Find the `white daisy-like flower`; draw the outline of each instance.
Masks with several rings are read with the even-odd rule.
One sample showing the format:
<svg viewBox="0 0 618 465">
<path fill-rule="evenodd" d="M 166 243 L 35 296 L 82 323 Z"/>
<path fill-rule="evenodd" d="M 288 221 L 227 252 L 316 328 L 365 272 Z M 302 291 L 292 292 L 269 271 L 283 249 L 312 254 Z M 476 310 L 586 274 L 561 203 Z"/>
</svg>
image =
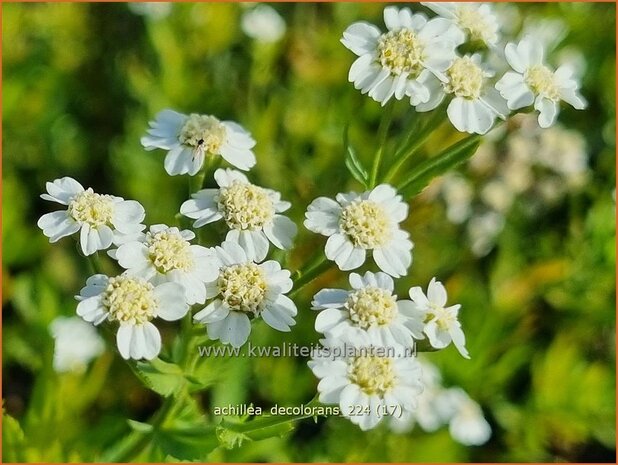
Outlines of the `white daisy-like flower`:
<svg viewBox="0 0 618 465">
<path fill-rule="evenodd" d="M 185 292 L 183 286 L 177 283 L 164 283 L 156 286 L 142 278 L 125 275 L 111 277 L 101 274 L 97 274 L 90 277 L 76 298 L 79 302 L 76 313 L 88 322 L 98 325 L 106 320 L 119 322 L 116 340 L 119 352 L 124 359 L 153 359 L 159 354 L 161 347 L 161 337 L 159 331 L 151 321 L 155 318 L 171 321 L 180 320 L 190 309 L 185 300 Z"/>
<path fill-rule="evenodd" d="M 284 35 L 286 30 L 286 23 L 279 13 L 273 8 L 266 4 L 260 4 L 255 7 L 243 13 L 241 20 L 241 29 L 245 34 L 258 42 L 268 44 L 279 41 Z"/>
<path fill-rule="evenodd" d="M 483 42 L 487 45 L 495 45 L 499 38 L 499 22 L 498 18 L 493 11 L 491 5 L 484 3 L 462 2 L 421 2 L 421 4 L 429 8 L 442 17 L 450 20 L 465 32 L 468 40 L 473 41 L 479 41 Z"/>
<path fill-rule="evenodd" d="M 437 107 L 447 95 L 451 98 L 447 110 L 447 114 L 454 127 L 461 132 L 484 134 L 488 132 L 497 117 L 504 119 L 508 111 L 506 103 L 490 84 L 488 78 L 494 75 L 481 65 L 481 56 L 476 54 L 471 56 L 455 57 L 445 73 L 446 79 L 442 82 L 434 77 L 429 77 L 426 83 L 430 91 L 431 96 L 429 100 L 416 106 L 416 110 L 420 112 L 430 111 Z"/>
<path fill-rule="evenodd" d="M 281 200 L 279 193 L 250 183 L 245 175 L 232 169 L 218 169 L 213 175 L 220 189 L 203 189 L 192 195 L 193 198 L 183 203 L 179 211 L 184 215 L 195 220 L 194 224 L 195 228 L 223 219 L 230 230 L 225 239 L 237 243 L 244 248 L 250 258 L 259 262 L 265 258 L 269 249 L 269 240 L 279 249 L 290 249 L 298 227 L 288 218 L 280 214 L 290 208 L 291 204 Z"/>
<path fill-rule="evenodd" d="M 442 283 L 433 278 L 428 285 L 427 295 L 422 291 L 421 287 L 417 286 L 410 289 L 409 293 L 410 297 L 419 310 L 424 311 L 424 332 L 427 336 L 432 347 L 439 349 L 447 347 L 452 341 L 457 349 L 464 358 L 470 358 L 468 352 L 465 347 L 465 336 L 458 320 L 458 312 L 462 305 L 458 304 L 449 307 L 445 307 L 447 300 L 447 293 Z"/>
<path fill-rule="evenodd" d="M 51 323 L 49 328 L 54 340 L 54 344 L 53 367 L 56 372 L 83 372 L 91 360 L 103 353 L 105 346 L 103 339 L 98 335 L 94 327 L 90 324 L 77 317 L 57 317 Z"/>
<path fill-rule="evenodd" d="M 295 323 L 294 317 L 298 313 L 294 302 L 284 294 L 291 290 L 292 284 L 289 270 L 283 270 L 278 262 L 270 260 L 259 264 L 249 258 L 244 249 L 234 242 L 224 241 L 220 247 L 216 247 L 217 254 L 222 264 L 215 279 L 207 284 L 207 298 L 213 299 L 207 306 L 194 315 L 194 320 L 207 326 L 208 338 L 240 348 L 248 339 L 251 329 L 251 319 L 261 317 L 271 328 L 287 333 Z"/>
<path fill-rule="evenodd" d="M 387 347 L 394 350 L 382 350 L 359 346 L 350 350 L 344 349 L 341 356 L 333 357 L 329 349 L 336 349 L 338 343 L 331 340 L 322 340 L 326 350 L 316 353 L 308 363 L 309 367 L 320 381 L 318 385 L 319 401 L 325 404 L 339 404 L 342 415 L 365 431 L 373 428 L 384 418 L 390 415 L 398 416 L 414 410 L 417 405 L 417 399 L 423 390 L 420 366 L 414 357 L 406 357 L 399 347 Z"/>
<path fill-rule="evenodd" d="M 462 444 L 469 446 L 473 445 L 477 446 L 486 443 L 491 436 L 492 431 L 491 427 L 485 418 L 481 409 L 477 402 L 470 398 L 467 393 L 460 388 L 450 388 L 444 392 L 445 402 L 449 402 L 452 413 L 449 423 L 449 431 L 454 440 Z"/>
<path fill-rule="evenodd" d="M 157 285 L 166 282 L 175 282 L 180 284 L 184 287 L 186 300 L 189 305 L 206 302 L 206 283 L 211 281 L 217 277 L 220 264 L 213 250 L 199 245 L 191 244 L 190 241 L 195 238 L 195 234 L 189 230 L 180 230 L 175 227 L 169 227 L 163 224 L 158 224 L 150 227 L 148 232 L 139 240 L 124 243 L 111 255 L 117 260 L 120 266 L 126 269 L 128 275 L 141 277 Z"/>
<path fill-rule="evenodd" d="M 154 121 L 149 122 L 150 127 L 146 135 L 141 138 L 141 142 L 146 150 L 153 150 L 158 148 L 168 150 L 164 163 L 166 171 L 171 175 L 188 174 L 192 176 L 198 173 L 202 166 L 206 156 L 220 156 L 230 164 L 242 170 L 248 170 L 256 164 L 256 158 L 251 149 L 255 146 L 255 141 L 245 129 L 233 121 L 221 121 L 214 116 L 202 114 L 195 114 L 185 115 L 166 108 L 157 114 Z"/>
<path fill-rule="evenodd" d="M 421 79 L 428 74 L 433 74 L 442 79 L 444 73 L 455 55 L 455 48 L 463 42 L 463 33 L 449 21 L 442 18 L 429 20 L 422 14 L 412 14 L 409 8 L 385 7 L 384 12 L 384 21 L 388 31 L 383 33 L 375 26 L 366 22 L 357 22 L 348 27 L 344 33 L 341 42 L 359 57 L 351 66 L 348 78 L 358 90 L 384 105 L 393 97 L 400 100 L 405 96 L 409 96 L 413 105 L 429 100 L 429 92 Z"/>
<path fill-rule="evenodd" d="M 367 251 L 372 251 L 373 258 L 381 270 L 395 277 L 405 275 L 412 261 L 412 253 L 413 244 L 409 239 L 409 234 L 399 228 L 399 224 L 407 217 L 408 206 L 392 186 L 383 183 L 370 191 L 359 194 L 352 192 L 345 194 L 340 193 L 336 197 L 336 201 L 325 197 L 316 198 L 308 207 L 304 224 L 307 229 L 328 237 L 325 249 L 326 258 L 335 261 L 341 270 L 350 270 L 358 268 L 365 262 Z"/>
<path fill-rule="evenodd" d="M 144 209 L 137 201 L 125 200 L 120 197 L 95 193 L 91 188 L 85 190 L 81 184 L 72 178 L 68 177 L 62 177 L 46 184 L 47 194 L 42 194 L 41 198 L 68 206 L 66 210 L 55 211 L 42 216 L 37 223 L 38 227 L 42 229 L 45 236 L 49 237 L 51 243 L 80 231 L 80 244 L 82 252 L 88 256 L 99 250 L 104 250 L 128 237 L 133 237 L 146 227 L 141 223 L 146 215 Z"/>
<path fill-rule="evenodd" d="M 330 337 L 347 341 L 363 341 L 368 344 L 389 346 L 399 344 L 409 347 L 413 344 L 413 338 L 423 339 L 423 315 L 410 300 L 398 300 L 394 293 L 394 282 L 390 276 L 381 272 L 376 273 L 366 272 L 364 276 L 354 273 L 350 273 L 349 280 L 352 290 L 332 289 L 323 289 L 314 296 L 311 307 L 315 310 L 321 310 L 316 319 L 315 330 Z"/>
<path fill-rule="evenodd" d="M 496 84 L 496 88 L 507 102 L 508 108 L 514 110 L 534 104 L 534 109 L 539 111 L 538 122 L 542 128 L 550 127 L 556 121 L 559 111 L 559 104 L 561 100 L 580 110 L 588 105 L 579 92 L 579 84 L 573 75 L 573 69 L 567 65 L 563 65 L 554 71 L 543 62 L 544 49 L 530 36 L 526 36 L 518 44 L 512 43 L 507 44 L 505 50 L 506 59 L 514 71 L 507 72 Z"/>
</svg>

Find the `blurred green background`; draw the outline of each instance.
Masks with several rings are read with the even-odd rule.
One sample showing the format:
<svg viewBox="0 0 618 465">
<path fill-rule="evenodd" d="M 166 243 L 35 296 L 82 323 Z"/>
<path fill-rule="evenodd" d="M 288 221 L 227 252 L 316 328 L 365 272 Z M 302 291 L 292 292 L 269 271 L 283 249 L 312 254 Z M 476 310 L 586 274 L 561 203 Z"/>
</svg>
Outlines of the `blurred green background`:
<svg viewBox="0 0 618 465">
<path fill-rule="evenodd" d="M 365 161 L 372 155 L 381 107 L 347 83 L 347 71 L 354 58 L 339 42 L 342 31 L 352 22 L 364 19 L 383 27 L 380 4 L 274 4 L 288 26 L 283 39 L 267 44 L 248 38 L 239 27 L 245 4 L 179 4 L 137 9 L 124 4 L 3 4 L 2 28 L 3 202 L 3 383 L 4 427 L 19 436 L 21 458 L 27 461 L 90 461 L 130 430 L 125 419 L 147 420 L 161 400 L 142 386 L 121 358 L 109 350 L 83 374 L 56 374 L 52 368 L 53 341 L 47 327 L 56 316 L 75 314 L 75 295 L 91 272 L 69 237 L 51 246 L 36 225 L 37 218 L 55 208 L 38 198 L 48 180 L 70 175 L 96 190 L 138 200 L 146 207 L 148 223 L 175 223 L 174 215 L 189 193 L 188 178 L 166 176 L 162 151 L 146 153 L 138 143 L 148 121 L 162 108 L 208 113 L 240 122 L 255 136 L 258 164 L 249 176 L 254 182 L 279 190 L 293 205 L 290 215 L 300 225 L 306 205 L 316 197 L 358 187 L 343 165 L 342 131 L 350 123 L 350 136 Z M 465 447 L 453 441 L 446 430 L 395 435 L 385 427 L 364 433 L 344 419 L 305 421 L 284 437 L 252 442 L 231 450 L 217 449 L 208 459 L 227 461 L 615 461 L 615 8 L 614 4 L 574 3 L 502 5 L 509 30 L 517 33 L 529 18 L 559 20 L 568 34 L 557 49 L 577 47 L 586 61 L 582 92 L 590 103 L 587 111 L 562 110 L 561 124 L 585 136 L 590 174 L 584 186 L 531 216 L 522 197 L 505 216 L 505 225 L 492 251 L 480 258 L 469 252 L 461 226 L 448 223 L 443 202 L 416 197 L 405 225 L 416 244 L 410 275 L 396 283 L 401 296 L 412 285 L 426 286 L 432 275 L 446 283 L 451 301 L 463 304 L 461 315 L 472 359 L 464 362 L 452 348 L 428 356 L 442 371 L 446 385 L 460 385 L 481 405 L 494 433 L 482 447 Z M 251 402 L 262 406 L 299 404 L 312 398 L 317 384 L 303 359 L 260 359 L 233 361 L 219 370 L 212 389 L 198 399 L 206 411 L 229 402 Z M 258 325 L 251 340 L 262 343 L 317 342 L 309 300 L 318 287 L 344 285 L 345 274 L 332 270 L 300 294 L 298 325 L 286 336 Z M 299 247 L 285 260 L 292 271 L 324 240 L 300 228 Z M 458 135 L 446 123 L 418 157 L 426 156 Z M 409 105 L 397 104 L 395 134 L 404 132 Z"/>
</svg>

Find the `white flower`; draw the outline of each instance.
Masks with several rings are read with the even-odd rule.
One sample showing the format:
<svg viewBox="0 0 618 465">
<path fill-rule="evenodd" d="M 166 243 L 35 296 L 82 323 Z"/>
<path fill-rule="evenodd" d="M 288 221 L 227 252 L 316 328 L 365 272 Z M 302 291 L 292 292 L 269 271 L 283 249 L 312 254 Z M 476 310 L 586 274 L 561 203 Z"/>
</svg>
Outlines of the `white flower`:
<svg viewBox="0 0 618 465">
<path fill-rule="evenodd" d="M 325 247 L 326 258 L 335 261 L 341 270 L 351 270 L 360 267 L 365 261 L 367 251 L 371 250 L 375 261 L 381 270 L 395 277 L 405 275 L 412 261 L 411 251 L 413 244 L 409 239 L 409 234 L 399 228 L 399 224 L 407 217 L 408 207 L 391 185 L 383 184 L 359 195 L 354 192 L 336 195 L 336 201 L 325 197 L 316 198 L 308 207 L 304 224 L 307 229 L 329 237 Z"/>
<path fill-rule="evenodd" d="M 489 424 L 486 420 L 479 405 L 473 400 L 460 388 L 450 388 L 445 392 L 445 396 L 452 410 L 452 414 L 449 424 L 449 431 L 452 437 L 458 442 L 467 446 L 474 445 L 481 445 L 487 442 L 491 436 L 491 428 Z"/>
<path fill-rule="evenodd" d="M 219 262 L 215 255 L 213 250 L 197 245 L 192 245 L 189 241 L 195 238 L 195 234 L 187 229 L 182 231 L 177 228 L 161 224 L 151 226 L 149 230 L 140 240 L 128 242 L 121 245 L 112 255 L 118 262 L 120 266 L 126 269 L 128 275 L 141 277 L 156 285 L 166 282 L 175 282 L 180 284 L 184 287 L 186 300 L 189 305 L 206 302 L 206 283 L 218 277 Z"/>
<path fill-rule="evenodd" d="M 433 74 L 442 79 L 443 73 L 448 67 L 455 54 L 455 48 L 464 41 L 462 32 L 447 20 L 440 18 L 429 20 L 422 14 L 413 15 L 409 8 L 385 7 L 384 12 L 384 22 L 389 32 L 383 33 L 375 26 L 366 22 L 357 22 L 348 27 L 344 33 L 341 42 L 359 57 L 351 66 L 348 77 L 355 87 L 384 105 L 393 96 L 400 101 L 405 96 L 410 97 L 413 105 L 427 101 L 429 93 L 421 78 L 429 74 Z"/>
<path fill-rule="evenodd" d="M 184 298 L 184 289 L 180 284 L 168 282 L 155 286 L 142 278 L 129 276 L 125 274 L 113 277 L 98 274 L 90 277 L 76 298 L 79 302 L 76 313 L 86 321 L 98 325 L 106 320 L 118 321 L 117 346 L 123 359 L 153 359 L 159 354 L 161 347 L 161 337 L 158 330 L 151 321 L 156 317 L 168 321 L 174 321 L 183 317 L 190 309 Z"/>
<path fill-rule="evenodd" d="M 130 11 L 135 14 L 146 17 L 153 20 L 160 20 L 168 16 L 171 12 L 173 4 L 170 2 L 129 2 L 127 5 Z"/>
<path fill-rule="evenodd" d="M 241 21 L 241 28 L 245 34 L 259 42 L 266 43 L 272 43 L 281 39 L 285 33 L 286 29 L 286 24 L 282 17 L 278 14 L 276 10 L 268 5 L 264 4 L 260 4 L 254 8 L 243 13 Z"/>
<path fill-rule="evenodd" d="M 457 304 L 449 307 L 445 307 L 447 300 L 447 293 L 442 283 L 433 278 L 431 279 L 426 296 L 419 286 L 410 289 L 409 294 L 411 299 L 415 303 L 419 310 L 423 311 L 425 315 L 424 320 L 425 324 L 424 331 L 427 336 L 432 347 L 439 349 L 446 347 L 452 341 L 457 349 L 464 358 L 470 358 L 465 346 L 465 336 L 461 328 L 461 324 L 458 320 L 458 313 L 461 305 Z"/>
<path fill-rule="evenodd" d="M 235 122 L 227 121 L 220 121 L 214 116 L 199 114 L 185 115 L 166 108 L 157 114 L 154 121 L 149 122 L 150 127 L 146 135 L 141 138 L 141 142 L 146 150 L 153 150 L 157 148 L 168 150 L 164 164 L 166 171 L 171 175 L 185 174 L 194 175 L 198 173 L 202 166 L 206 156 L 220 156 L 232 165 L 242 170 L 248 170 L 256 164 L 255 156 L 251 149 L 255 146 L 255 142 L 247 131 Z"/>
<path fill-rule="evenodd" d="M 278 192 L 251 184 L 245 175 L 237 171 L 229 169 L 218 169 L 213 175 L 220 189 L 203 189 L 192 195 L 193 198 L 183 203 L 180 210 L 183 215 L 196 220 L 193 224 L 196 228 L 224 218 L 229 230 L 225 240 L 238 243 L 244 248 L 250 258 L 259 262 L 265 258 L 269 249 L 269 241 L 281 249 L 290 249 L 298 228 L 290 219 L 280 214 L 290 208 L 290 203 L 281 200 Z"/>
<path fill-rule="evenodd" d="M 100 355 L 104 351 L 105 347 L 103 339 L 99 336 L 93 326 L 76 317 L 57 317 L 50 323 L 50 331 L 54 339 L 54 344 L 53 367 L 56 372 L 83 372 L 90 361 Z"/>
<path fill-rule="evenodd" d="M 46 183 L 47 194 L 42 194 L 41 198 L 68 206 L 67 209 L 48 213 L 42 216 L 37 223 L 38 227 L 42 229 L 45 236 L 49 237 L 52 243 L 63 237 L 68 236 L 80 231 L 80 243 L 81 249 L 85 255 L 90 255 L 99 250 L 107 249 L 114 243 L 119 243 L 126 236 L 132 236 L 137 234 L 146 227 L 141 223 L 146 215 L 143 208 L 137 201 L 126 201 L 120 197 L 98 194 L 89 187 L 86 191 L 81 184 L 68 176 Z"/>
<path fill-rule="evenodd" d="M 445 73 L 446 78 L 442 83 L 434 77 L 428 77 L 426 83 L 431 95 L 429 100 L 416 106 L 416 110 L 420 112 L 430 111 L 437 107 L 447 95 L 452 98 L 447 108 L 447 114 L 454 127 L 461 132 L 486 134 L 493 125 L 497 116 L 504 119 L 508 111 L 504 101 L 496 91 L 489 83 L 487 78 L 493 74 L 483 68 L 480 62 L 480 55 L 476 54 L 471 56 L 455 57 Z"/>
<path fill-rule="evenodd" d="M 279 263 L 272 260 L 259 264 L 248 258 L 244 249 L 234 242 L 226 241 L 215 249 L 222 264 L 217 277 L 207 285 L 207 298 L 214 298 L 205 308 L 194 315 L 194 320 L 207 326 L 208 338 L 240 348 L 247 340 L 251 330 L 251 319 L 260 317 L 270 326 L 278 331 L 288 332 L 295 322 L 293 317 L 298 313 L 293 301 L 284 295 L 292 289 L 292 283 L 289 270 L 282 270 Z"/>
<path fill-rule="evenodd" d="M 410 300 L 397 300 L 397 296 L 393 295 L 394 287 L 393 279 L 385 273 L 366 272 L 363 278 L 357 273 L 350 274 L 349 281 L 354 290 L 349 291 L 338 289 L 323 289 L 313 297 L 312 309 L 321 310 L 316 319 L 315 326 L 316 331 L 323 333 L 330 337 L 347 341 L 362 341 L 367 344 L 391 346 L 398 344 L 411 347 L 414 338 L 423 339 L 423 314 L 419 312 Z"/>
<path fill-rule="evenodd" d="M 514 110 L 534 104 L 534 109 L 539 111 L 538 122 L 542 128 L 546 128 L 555 123 L 559 110 L 559 103 L 561 99 L 577 109 L 584 109 L 587 105 L 585 99 L 579 94 L 579 85 L 573 76 L 573 71 L 569 65 L 562 65 L 555 72 L 543 63 L 544 49 L 530 36 L 526 36 L 518 44 L 512 43 L 507 44 L 505 50 L 506 59 L 514 71 L 507 72 L 496 84 L 496 88 L 507 101 L 508 109 Z"/>
<path fill-rule="evenodd" d="M 373 428 L 387 415 L 399 416 L 415 409 L 417 404 L 417 399 L 422 390 L 420 366 L 414 357 L 404 357 L 402 351 L 398 354 L 391 354 L 385 351 L 381 355 L 377 350 L 373 351 L 366 347 L 355 347 L 351 354 L 346 353 L 336 357 L 326 354 L 328 349 L 336 349 L 337 343 L 330 340 L 322 341 L 326 345 L 325 352 L 319 351 L 308 364 L 314 375 L 320 379 L 318 386 L 320 403 L 329 404 L 339 404 L 342 415 L 365 431 Z"/>
<path fill-rule="evenodd" d="M 495 45 L 498 39 L 499 22 L 490 5 L 486 3 L 458 2 L 421 2 L 421 4 L 429 8 L 439 15 L 452 21 L 462 30 L 466 33 L 468 40 L 475 41 L 481 41 L 488 45 Z"/>
</svg>

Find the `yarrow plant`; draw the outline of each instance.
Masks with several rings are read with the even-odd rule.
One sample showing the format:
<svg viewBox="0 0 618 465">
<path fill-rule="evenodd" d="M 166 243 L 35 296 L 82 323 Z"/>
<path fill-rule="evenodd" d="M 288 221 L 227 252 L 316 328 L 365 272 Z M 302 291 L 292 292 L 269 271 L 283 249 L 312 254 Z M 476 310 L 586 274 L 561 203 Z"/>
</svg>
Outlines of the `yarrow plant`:
<svg viewBox="0 0 618 465">
<path fill-rule="evenodd" d="M 147 386 L 166 398 L 150 425 L 136 425 L 131 438 L 137 445 L 102 461 L 128 461 L 163 432 L 159 428 L 185 407 L 198 408 L 190 396 L 210 388 L 214 377 L 201 371 L 197 345 L 241 348 L 254 338 L 278 338 L 280 332 L 289 332 L 310 308 L 317 310 L 314 328 L 322 336 L 320 350 L 311 354 L 309 368 L 319 380 L 316 396 L 308 406 L 338 405 L 341 414 L 365 431 L 385 422 L 395 429 L 415 421 L 427 431 L 449 422 L 452 436 L 466 445 L 486 442 L 491 432 L 479 406 L 462 391 L 450 389 L 447 403 L 430 365 L 417 361 L 416 352 L 450 350 L 470 359 L 464 331 L 467 310 L 447 297 L 448 280 L 431 279 L 426 290 L 408 280 L 419 217 L 408 217 L 410 200 L 432 181 L 472 157 L 485 134 L 516 110 L 527 113 L 538 111 L 542 129 L 555 123 L 561 100 L 580 110 L 586 105 L 569 67 L 550 68 L 542 50 L 529 38 L 502 46 L 499 22 L 490 5 L 466 3 L 427 3 L 425 12 L 387 6 L 383 13 L 386 32 L 361 19 L 342 31 L 341 43 L 355 55 L 348 77 L 354 88 L 383 105 L 373 158 L 357 151 L 345 128 L 342 161 L 352 177 L 342 186 L 322 186 L 316 178 L 312 201 L 293 205 L 271 188 L 253 183 L 258 173 L 243 174 L 259 162 L 253 151 L 256 141 L 240 124 L 205 113 L 182 113 L 167 108 L 158 112 L 140 140 L 145 150 L 166 150 L 162 168 L 170 175 L 190 175 L 190 197 L 168 216 L 168 224 L 145 224 L 145 209 L 136 201 L 100 194 L 67 176 L 53 181 L 41 197 L 67 207 L 41 216 L 38 225 L 51 242 L 79 233 L 78 246 L 95 270 L 77 296 L 76 314 L 90 325 L 111 329 L 118 352 Z M 188 426 L 222 445 L 233 446 L 252 433 L 279 434 L 271 418 L 226 418 L 214 428 L 201 416 Z M 58 326 L 53 331 L 58 341 L 55 365 L 59 372 L 86 362 L 101 351 L 100 343 L 73 357 Z M 417 152 L 445 120 L 450 120 L 452 144 L 423 159 Z M 348 289 L 312 285 L 315 279 L 328 271 L 330 278 L 349 282 Z M 428 263 L 414 263 L 415 273 L 428 275 Z M 276 425 L 315 416 L 306 413 L 285 419 Z M 433 411 L 436 404 L 452 406 L 448 414 Z M 200 460 L 204 457 L 182 453 L 175 459 Z M 496 81 L 502 59 L 502 69 L 513 68 Z M 356 191 L 348 191 L 348 181 L 359 183 Z M 391 131 L 394 119 L 405 130 Z M 304 231 L 296 237 L 303 212 Z M 95 333 L 81 330 L 80 340 Z M 293 198 L 293 185 L 283 192 Z M 428 10 L 440 16 L 427 17 Z"/>
</svg>

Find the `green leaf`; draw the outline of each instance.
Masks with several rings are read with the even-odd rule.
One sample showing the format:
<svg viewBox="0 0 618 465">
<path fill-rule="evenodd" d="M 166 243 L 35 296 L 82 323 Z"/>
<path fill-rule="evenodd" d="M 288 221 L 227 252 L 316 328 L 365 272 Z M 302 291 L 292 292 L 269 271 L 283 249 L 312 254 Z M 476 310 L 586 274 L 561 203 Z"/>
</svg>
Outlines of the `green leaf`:
<svg viewBox="0 0 618 465">
<path fill-rule="evenodd" d="M 152 425 L 145 423 L 129 419 L 130 420 L 127 420 L 130 427 L 135 431 L 146 434 L 150 433 L 154 430 L 153 429 Z"/>
<path fill-rule="evenodd" d="M 411 175 L 402 183 L 398 187 L 406 199 L 419 193 L 429 184 L 432 179 L 445 173 L 470 158 L 476 151 L 481 141 L 481 136 L 477 135 L 472 135 L 463 139 L 452 145 L 439 154 L 421 163 L 415 167 Z"/>
<path fill-rule="evenodd" d="M 172 456 L 178 460 L 201 461 L 206 461 L 208 456 L 215 448 L 219 446 L 215 427 L 204 424 L 197 424 L 187 427 L 177 427 L 161 429 L 156 431 L 153 437 L 153 442 L 161 449 L 164 454 Z"/>
<path fill-rule="evenodd" d="M 167 397 L 177 392 L 185 385 L 186 381 L 183 375 L 182 369 L 176 364 L 165 362 L 157 358 L 149 362 L 139 362 L 135 365 L 134 370 L 137 375 L 145 384 L 149 388 L 162 396 Z"/>
<path fill-rule="evenodd" d="M 355 179 L 361 183 L 364 187 L 368 186 L 369 177 L 368 172 L 364 167 L 362 163 L 358 157 L 354 149 L 349 145 L 348 132 L 348 127 L 346 127 L 344 131 L 344 140 L 345 160 L 345 164 L 349 171 Z"/>
<path fill-rule="evenodd" d="M 26 462 L 25 458 L 22 456 L 25 446 L 24 434 L 18 421 L 14 418 L 3 412 L 2 417 L 2 463 L 17 462 Z"/>
</svg>

